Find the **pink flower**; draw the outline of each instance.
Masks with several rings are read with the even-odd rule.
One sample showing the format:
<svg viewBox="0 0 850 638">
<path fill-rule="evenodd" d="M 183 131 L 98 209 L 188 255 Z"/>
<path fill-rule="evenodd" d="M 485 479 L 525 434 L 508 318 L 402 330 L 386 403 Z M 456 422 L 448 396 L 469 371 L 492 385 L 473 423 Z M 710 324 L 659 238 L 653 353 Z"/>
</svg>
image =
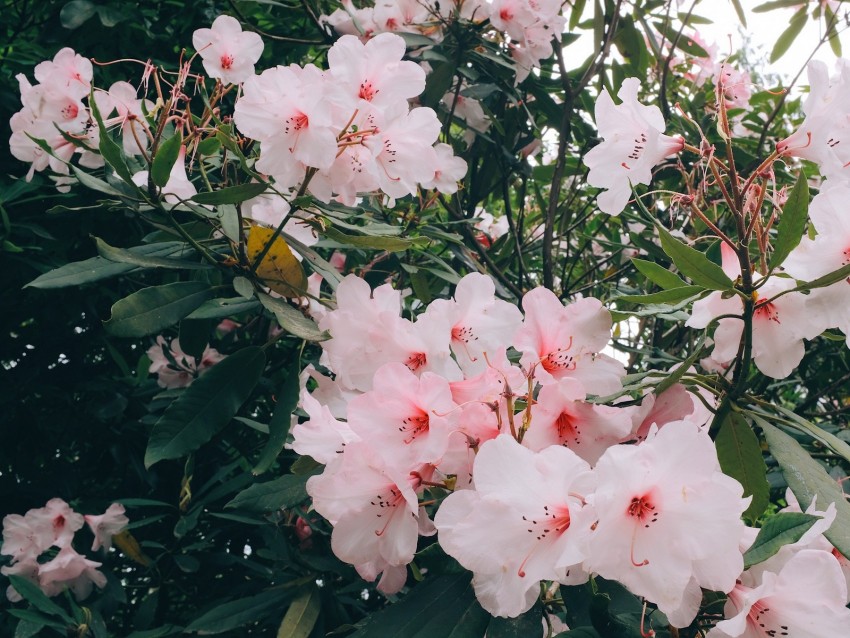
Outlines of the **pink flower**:
<svg viewBox="0 0 850 638">
<path fill-rule="evenodd" d="M 217 350 L 207 347 L 202 354 L 201 359 L 197 360 L 183 352 L 178 339 L 174 339 L 170 343 L 166 343 L 165 338 L 159 335 L 155 344 L 148 349 L 147 354 L 151 362 L 148 372 L 157 375 L 157 382 L 160 387 L 169 388 L 175 388 L 186 387 L 192 383 L 194 379 L 224 358 Z"/>
<path fill-rule="evenodd" d="M 637 78 L 625 78 L 618 94 L 623 103 L 616 106 L 607 91 L 603 89 L 596 102 L 595 117 L 600 136 L 605 140 L 593 149 L 584 157 L 584 163 L 591 169 L 586 180 L 590 185 L 606 189 L 596 200 L 601 211 L 617 216 L 625 207 L 631 195 L 633 185 L 651 183 L 652 169 L 666 157 L 679 152 L 685 146 L 682 137 L 671 137 L 663 134 L 665 123 L 659 107 L 644 105 L 638 102 L 637 94 L 641 83 Z"/>
<path fill-rule="evenodd" d="M 593 489 L 593 478 L 588 465 L 568 449 L 556 445 L 535 453 L 521 446 L 510 435 L 502 435 L 481 446 L 474 465 L 474 490 L 459 490 L 448 496 L 438 510 L 435 520 L 442 548 L 474 574 L 473 582 L 478 600 L 487 611 L 496 616 L 517 616 L 530 608 L 539 595 L 539 581 L 555 580 L 568 584 L 580 584 L 588 578 L 579 565 L 585 556 L 581 546 L 592 528 L 593 510 L 583 507 L 582 496 Z"/>
<path fill-rule="evenodd" d="M 109 551 L 112 545 L 112 537 L 125 529 L 129 523 L 129 520 L 125 514 L 125 510 L 124 506 L 118 503 L 112 503 L 102 515 L 87 515 L 84 517 L 86 522 L 95 536 L 91 550 L 95 551 L 102 547 Z"/>
<path fill-rule="evenodd" d="M 346 444 L 360 440 L 346 422 L 337 420 L 332 414 L 329 408 L 321 404 L 304 389 L 301 394 L 301 403 L 302 407 L 309 417 L 307 421 L 293 426 L 291 431 L 293 438 L 291 448 L 301 455 L 309 455 L 320 463 L 329 464 L 344 452 Z"/>
<path fill-rule="evenodd" d="M 846 204 L 850 195 L 850 185 L 840 182 L 827 181 L 819 194 L 810 202 L 809 215 L 818 234 L 813 240 L 804 235 L 801 242 L 788 257 L 784 264 L 785 269 L 798 280 L 811 281 L 836 270 L 850 263 L 850 217 L 847 213 Z M 813 290 L 808 297 L 806 321 L 813 324 L 812 333 L 835 327 L 841 329 L 848 337 L 848 345 L 850 345 L 850 282 L 843 280 L 826 287 Z"/>
<path fill-rule="evenodd" d="M 708 633 L 708 638 L 761 638 L 786 636 L 790 638 L 818 638 L 847 635 L 847 629 L 850 624 L 850 610 L 845 607 L 847 593 L 845 581 L 838 564 L 828 552 L 806 549 L 795 554 L 776 572 L 763 572 L 757 583 L 751 582 L 746 571 L 742 578 L 750 584 L 739 582 L 729 594 L 724 611 L 727 618 Z"/>
<path fill-rule="evenodd" d="M 420 186 L 424 189 L 434 189 L 445 194 L 452 194 L 458 191 L 458 182 L 466 175 L 467 169 L 466 161 L 454 155 L 452 147 L 447 144 L 439 143 L 434 148 L 436 155 L 436 169 L 433 176 L 429 179 L 423 179 Z"/>
<path fill-rule="evenodd" d="M 123 148 L 125 153 L 129 155 L 138 155 L 147 150 L 148 144 L 147 124 L 144 116 L 143 105 L 147 111 L 151 111 L 155 105 L 149 100 L 142 100 L 138 98 L 136 89 L 128 82 L 114 82 L 107 93 L 97 91 L 94 95 L 97 106 L 103 118 L 106 127 L 117 125 L 121 127 Z M 117 114 L 110 118 L 113 111 Z"/>
<path fill-rule="evenodd" d="M 181 147 L 177 159 L 171 169 L 169 179 L 160 191 L 164 202 L 174 207 L 179 205 L 197 194 L 197 190 L 189 179 L 186 171 L 185 158 L 186 151 L 185 147 Z M 149 170 L 136 172 L 132 177 L 133 183 L 144 189 L 148 188 Z"/>
<path fill-rule="evenodd" d="M 540 286 L 525 294 L 522 301 L 525 317 L 524 323 L 514 336 L 513 346 L 524 354 L 520 363 L 528 370 L 534 369 L 534 378 L 543 385 L 571 376 L 581 382 L 586 393 L 604 396 L 621 389 L 621 378 L 625 373 L 622 364 L 606 355 L 598 354 L 609 342 L 612 323 L 611 315 L 596 298 L 579 299 L 565 307 L 554 293 Z"/>
<path fill-rule="evenodd" d="M 60 50 L 54 57 L 52 61 L 45 61 L 40 63 L 35 67 L 34 74 L 39 83 L 46 85 L 49 89 L 68 94 L 80 100 L 89 95 L 93 74 L 93 70 L 91 61 L 75 53 L 73 49 L 67 47 Z"/>
<path fill-rule="evenodd" d="M 628 437 L 632 428 L 631 414 L 635 409 L 590 404 L 582 401 L 585 397 L 584 387 L 573 379 L 565 378 L 557 383 L 543 386 L 531 410 L 531 425 L 522 440 L 523 445 L 538 452 L 552 445 L 561 445 L 570 449 L 592 466 L 607 449 Z"/>
<path fill-rule="evenodd" d="M 220 79 L 226 84 L 235 84 L 243 82 L 253 75 L 255 65 L 262 53 L 264 46 L 261 38 L 257 33 L 243 32 L 239 21 L 227 15 L 220 15 L 214 21 L 211 28 L 204 28 L 194 31 L 192 45 L 202 58 L 204 69 L 211 78 Z"/>
<path fill-rule="evenodd" d="M 723 95 L 725 104 L 727 109 L 734 108 L 747 108 L 749 104 L 749 100 L 751 96 L 751 86 L 752 82 L 748 72 L 739 70 L 727 63 L 723 62 L 718 65 L 714 75 L 713 79 L 717 88 Z"/>
<path fill-rule="evenodd" d="M 74 594 L 77 600 L 84 600 L 91 592 L 95 584 L 99 588 L 103 588 L 106 584 L 107 580 L 104 574 L 96 569 L 101 563 L 88 560 L 69 545 L 62 548 L 54 559 L 40 566 L 39 575 L 40 586 L 47 596 L 55 596 L 61 593 L 66 589 L 70 589 Z"/>
<path fill-rule="evenodd" d="M 603 454 L 595 468 L 598 485 L 591 502 L 598 515 L 598 523 L 591 537 L 585 569 L 622 583 L 633 593 L 657 604 L 674 626 L 683 627 L 690 624 L 701 602 L 700 587 L 724 592 L 732 589 L 744 566 L 738 543 L 745 527 L 740 517 L 750 500 L 742 498 L 743 489 L 739 483 L 721 472 L 712 440 L 692 423 L 683 421 L 667 425 L 640 445 L 614 445 Z"/>
<path fill-rule="evenodd" d="M 790 136 L 777 144 L 777 151 L 784 156 L 795 156 L 815 162 L 819 167 L 821 174 L 828 178 L 848 179 L 847 167 L 850 162 L 850 64 L 842 58 L 837 61 L 836 75 L 830 79 L 825 63 L 818 61 L 809 62 L 808 69 L 810 93 L 802 105 L 806 118 L 798 129 Z"/>
</svg>

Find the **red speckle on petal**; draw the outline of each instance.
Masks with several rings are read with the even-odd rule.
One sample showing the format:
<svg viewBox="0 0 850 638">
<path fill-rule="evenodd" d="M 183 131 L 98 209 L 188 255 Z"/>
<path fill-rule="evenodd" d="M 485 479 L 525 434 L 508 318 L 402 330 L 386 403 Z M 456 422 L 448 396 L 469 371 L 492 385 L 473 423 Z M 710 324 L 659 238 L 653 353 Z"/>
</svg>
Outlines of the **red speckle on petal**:
<svg viewBox="0 0 850 638">
<path fill-rule="evenodd" d="M 499 17 L 504 21 L 511 21 L 514 17 L 513 13 L 507 8 L 502 8 L 499 13 Z"/>
<path fill-rule="evenodd" d="M 755 310 L 754 317 L 763 320 L 774 321 L 778 324 L 780 323 L 779 314 L 777 309 L 774 304 L 766 301 L 757 303 Z"/>
<path fill-rule="evenodd" d="M 227 70 L 231 69 L 234 63 L 234 57 L 229 54 L 223 54 L 220 58 L 220 62 L 222 69 Z"/>
</svg>

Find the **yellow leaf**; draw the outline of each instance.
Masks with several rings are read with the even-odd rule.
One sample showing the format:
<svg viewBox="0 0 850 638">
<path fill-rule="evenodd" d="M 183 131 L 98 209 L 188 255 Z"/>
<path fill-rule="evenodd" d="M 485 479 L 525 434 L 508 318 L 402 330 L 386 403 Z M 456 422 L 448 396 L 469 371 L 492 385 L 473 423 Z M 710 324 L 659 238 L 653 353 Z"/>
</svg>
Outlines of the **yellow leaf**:
<svg viewBox="0 0 850 638">
<path fill-rule="evenodd" d="M 256 275 L 272 290 L 286 297 L 297 297 L 302 295 L 307 287 L 307 279 L 305 271 L 284 240 L 279 235 L 256 269 Z M 258 226 L 253 226 L 250 231 L 247 243 L 248 259 L 252 264 L 261 253 L 274 234 L 274 229 Z"/>
<path fill-rule="evenodd" d="M 125 555 L 137 563 L 145 567 L 149 566 L 151 562 L 149 558 L 143 553 L 139 544 L 129 531 L 125 530 L 113 536 L 113 542 Z"/>
</svg>

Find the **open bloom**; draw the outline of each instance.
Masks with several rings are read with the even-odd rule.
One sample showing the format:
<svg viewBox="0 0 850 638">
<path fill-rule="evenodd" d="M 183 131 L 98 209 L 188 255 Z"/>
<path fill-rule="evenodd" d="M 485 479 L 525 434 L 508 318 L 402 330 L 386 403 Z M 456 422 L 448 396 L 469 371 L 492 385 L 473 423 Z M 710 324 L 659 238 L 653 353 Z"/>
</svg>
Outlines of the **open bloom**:
<svg viewBox="0 0 850 638">
<path fill-rule="evenodd" d="M 850 163 L 850 63 L 842 58 L 838 62 L 835 76 L 830 79 L 826 65 L 819 61 L 809 62 L 808 69 L 810 92 L 802 107 L 806 117 L 797 131 L 777 144 L 777 151 L 784 156 L 795 156 L 815 162 L 824 177 L 847 180 L 850 175 L 848 167 Z"/>
<path fill-rule="evenodd" d="M 675 627 L 687 626 L 693 620 L 701 601 L 700 587 L 726 592 L 732 589 L 744 566 L 738 544 L 745 527 L 740 517 L 750 500 L 742 498 L 743 489 L 739 483 L 721 472 L 713 443 L 707 434 L 688 421 L 668 424 L 640 445 L 621 445 L 608 448 L 595 467 L 598 486 L 590 500 L 598 516 L 598 522 L 591 538 L 585 569 L 622 583 L 632 592 L 657 604 Z"/>
<path fill-rule="evenodd" d="M 636 78 L 625 78 L 618 94 L 623 103 L 616 106 L 606 89 L 601 92 L 596 102 L 595 117 L 600 136 L 605 140 L 593 149 L 584 157 L 584 162 L 591 169 L 586 180 L 590 185 L 606 189 L 596 200 L 601 211 L 617 216 L 625 207 L 631 195 L 631 186 L 637 184 L 650 184 L 652 168 L 668 156 L 683 150 L 684 140 L 680 137 L 671 137 L 664 134 L 665 124 L 659 107 L 643 105 L 636 99 L 641 82 Z"/>
<path fill-rule="evenodd" d="M 261 37 L 257 33 L 243 32 L 239 21 L 230 16 L 222 15 L 217 17 L 210 28 L 199 29 L 194 32 L 192 42 L 202 59 L 204 68 L 211 78 L 220 79 L 226 84 L 234 84 L 243 82 L 253 75 L 255 64 L 259 59 L 264 47 Z"/>
<path fill-rule="evenodd" d="M 459 490 L 450 495 L 442 504 L 435 518 L 440 543 L 446 552 L 474 573 L 473 583 L 477 597 L 482 606 L 493 615 L 514 617 L 528 610 L 539 596 L 539 581 L 556 580 L 566 584 L 581 584 L 588 576 L 579 566 L 584 556 L 582 544 L 591 531 L 593 512 L 584 506 L 583 495 L 593 490 L 593 478 L 589 465 L 569 450 L 559 446 L 550 446 L 537 454 L 523 447 L 508 435 L 502 435 L 481 446 L 474 465 L 474 490 Z"/>
<path fill-rule="evenodd" d="M 125 514 L 125 510 L 124 506 L 118 503 L 112 503 L 102 515 L 85 515 L 85 520 L 95 536 L 92 547 L 93 552 L 101 547 L 109 550 L 112 545 L 112 537 L 125 529 L 129 523 L 129 519 Z"/>
</svg>

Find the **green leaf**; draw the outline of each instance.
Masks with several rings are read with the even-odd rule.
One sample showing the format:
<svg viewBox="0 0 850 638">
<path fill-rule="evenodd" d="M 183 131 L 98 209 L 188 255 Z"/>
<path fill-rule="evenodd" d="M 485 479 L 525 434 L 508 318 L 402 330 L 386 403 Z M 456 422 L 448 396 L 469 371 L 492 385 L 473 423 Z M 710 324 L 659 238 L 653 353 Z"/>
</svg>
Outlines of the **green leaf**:
<svg viewBox="0 0 850 638">
<path fill-rule="evenodd" d="M 746 29 L 747 23 L 745 14 L 741 4 L 739 0 L 731 0 L 736 13 L 740 22 Z"/>
<path fill-rule="evenodd" d="M 150 173 L 153 183 L 157 186 L 161 188 L 165 186 L 169 180 L 171 171 L 179 157 L 180 150 L 182 146 L 182 134 L 178 131 L 175 135 L 160 142 L 153 159 Z"/>
<path fill-rule="evenodd" d="M 210 635 L 224 633 L 253 622 L 269 615 L 268 612 L 281 608 L 281 604 L 286 598 L 286 594 L 279 590 L 270 590 L 251 597 L 239 599 L 221 604 L 216 604 L 211 610 L 198 618 L 185 628 L 184 633 L 196 633 L 200 635 Z"/>
<path fill-rule="evenodd" d="M 128 263 L 118 263 L 98 256 L 83 261 L 73 262 L 43 274 L 25 286 L 43 289 L 54 289 L 90 283 L 123 274 L 137 271 L 144 268 Z M 186 244 L 179 242 L 165 242 L 148 245 L 138 246 L 127 250 L 140 257 L 169 257 L 185 253 Z"/>
<path fill-rule="evenodd" d="M 753 544 L 744 555 L 744 570 L 762 562 L 774 555 L 785 545 L 797 542 L 821 517 L 795 512 L 777 513 L 768 519 L 759 531 Z"/>
<path fill-rule="evenodd" d="M 543 610 L 542 605 L 538 602 L 528 611 L 516 617 L 512 618 L 493 617 L 490 621 L 486 631 L 487 638 L 526 638 L 530 636 L 535 636 L 543 623 Z"/>
<path fill-rule="evenodd" d="M 209 320 L 194 320 L 185 318 L 180 321 L 178 332 L 180 346 L 183 352 L 194 358 L 199 359 L 201 358 L 209 342 L 209 336 L 214 326 L 213 322 Z"/>
<path fill-rule="evenodd" d="M 812 437 L 836 454 L 843 457 L 850 462 L 850 444 L 839 438 L 833 434 L 819 427 L 788 409 L 778 405 L 772 406 L 782 414 L 789 419 L 788 426 Z"/>
<path fill-rule="evenodd" d="M 784 207 L 777 230 L 777 235 L 774 245 L 774 250 L 769 263 L 771 270 L 781 265 L 790 253 L 800 242 L 804 233 L 808 217 L 809 197 L 809 190 L 806 175 L 801 171 Z"/>
<path fill-rule="evenodd" d="M 95 177 L 85 172 L 76 166 L 70 164 L 70 169 L 81 184 L 87 188 L 112 196 L 122 198 L 127 196 L 105 181 Z"/>
<path fill-rule="evenodd" d="M 220 150 L 221 144 L 219 140 L 213 137 L 202 140 L 198 145 L 197 148 L 198 153 L 203 156 L 207 156 L 215 154 Z"/>
<path fill-rule="evenodd" d="M 72 617 L 62 608 L 47 597 L 36 584 L 22 577 L 14 575 L 8 575 L 12 587 L 29 603 L 37 610 L 50 616 L 54 616 L 69 624 L 75 624 Z"/>
<path fill-rule="evenodd" d="M 139 631 L 135 631 L 127 635 L 126 638 L 163 638 L 177 634 L 182 632 L 183 628 L 179 626 L 169 624 L 154 629 Z"/>
<path fill-rule="evenodd" d="M 98 253 L 102 257 L 113 262 L 124 263 L 145 268 L 163 268 L 187 270 L 211 269 L 209 264 L 170 258 L 159 257 L 142 254 L 132 249 L 122 249 L 111 246 L 98 237 L 94 237 Z M 188 244 L 184 244 L 187 256 L 195 256 L 195 252 Z"/>
<path fill-rule="evenodd" d="M 283 509 L 291 508 L 305 501 L 308 497 L 306 489 L 306 483 L 310 475 L 297 475 L 289 474 L 267 482 L 255 484 L 242 491 L 223 507 L 227 509 L 241 509 L 258 513 L 268 513 Z"/>
<path fill-rule="evenodd" d="M 599 634 L 591 627 L 581 627 L 558 634 L 553 638 L 601 638 Z"/>
<path fill-rule="evenodd" d="M 206 300 L 212 296 L 212 291 L 207 283 L 195 281 L 189 281 L 150 287 L 140 290 L 117 302 L 112 306 L 110 319 L 104 323 L 104 327 L 109 334 L 118 337 L 139 337 L 155 334 L 175 324 L 201 305 Z"/>
<path fill-rule="evenodd" d="M 255 475 L 259 475 L 267 471 L 275 461 L 283 448 L 290 428 L 291 416 L 298 403 L 300 390 L 300 380 L 297 368 L 290 368 L 286 378 L 276 395 L 277 401 L 269 426 L 269 438 L 252 472 Z"/>
<path fill-rule="evenodd" d="M 417 239 L 410 239 L 406 238 L 368 235 L 354 235 L 346 234 L 333 227 L 323 229 L 322 234 L 328 238 L 343 244 L 354 246 L 359 248 L 368 249 L 384 250 L 390 252 L 402 252 L 414 246 L 418 243 L 422 243 L 425 238 Z"/>
<path fill-rule="evenodd" d="M 59 16 L 61 25 L 65 28 L 71 30 L 76 29 L 81 26 L 93 16 L 96 11 L 96 6 L 91 2 L 87 0 L 71 0 L 62 7 Z"/>
<path fill-rule="evenodd" d="M 704 287 L 687 285 L 678 288 L 674 288 L 644 295 L 622 295 L 612 298 L 611 301 L 622 301 L 639 304 L 677 303 L 696 296 L 705 291 Z"/>
<path fill-rule="evenodd" d="M 420 101 L 423 106 L 434 108 L 439 104 L 444 94 L 450 90 L 455 75 L 456 67 L 453 63 L 447 62 L 445 63 L 435 64 L 431 72 L 427 75 L 426 84 L 424 91 L 420 97 Z"/>
<path fill-rule="evenodd" d="M 655 393 L 657 396 L 678 382 L 702 354 L 703 348 L 707 338 L 707 333 L 703 332 L 699 340 L 695 345 L 692 353 L 673 371 L 668 374 L 655 388 Z"/>
<path fill-rule="evenodd" d="M 739 413 L 730 412 L 722 423 L 715 441 L 719 461 L 722 471 L 727 475 L 737 480 L 744 488 L 744 496 L 752 496 L 752 501 L 743 515 L 751 521 L 757 520 L 768 506 L 770 499 L 770 489 L 766 476 L 767 471 L 758 438 Z"/>
<path fill-rule="evenodd" d="M 413 589 L 400 601 L 383 609 L 369 617 L 365 626 L 348 638 L 480 638 L 485 632 L 491 618 L 480 606 L 475 598 L 468 573 L 442 576 L 427 580 Z"/>
<path fill-rule="evenodd" d="M 631 260 L 636 269 L 648 279 L 662 288 L 667 289 L 671 289 L 683 287 L 687 285 L 685 281 L 675 274 L 671 272 L 666 268 L 656 263 L 636 258 L 632 258 Z"/>
<path fill-rule="evenodd" d="M 243 297 L 235 298 L 219 298 L 207 300 L 199 307 L 186 317 L 188 319 L 216 319 L 228 317 L 247 312 L 253 312 L 260 308 L 260 303 L 254 299 L 247 299 Z"/>
<path fill-rule="evenodd" d="M 289 607 L 277 631 L 277 638 L 307 638 L 310 634 L 317 621 L 321 608 L 320 593 L 316 585 L 312 585 L 295 598 Z"/>
<path fill-rule="evenodd" d="M 132 181 L 132 175 L 126 163 L 123 150 L 111 137 L 105 126 L 100 112 L 92 93 L 88 102 L 99 130 L 99 150 L 106 163 L 110 165 L 117 175 L 121 177 L 126 183 L 134 188 L 138 188 Z"/>
<path fill-rule="evenodd" d="M 144 461 L 147 469 L 160 460 L 180 458 L 207 442 L 228 423 L 251 394 L 262 374 L 266 361 L 262 348 L 250 346 L 226 357 L 193 382 L 166 410 L 154 426 L 149 439 Z"/>
<path fill-rule="evenodd" d="M 316 323 L 291 306 L 283 300 L 261 293 L 256 293 L 263 306 L 273 313 L 283 329 L 299 338 L 310 341 L 322 341 L 328 338 L 327 333 L 320 330 Z"/>
<path fill-rule="evenodd" d="M 761 13 L 780 8 L 799 7 L 801 3 L 799 0 L 772 0 L 756 6 L 752 10 L 753 13 Z"/>
<path fill-rule="evenodd" d="M 586 0 L 574 0 L 569 21 L 569 31 L 574 31 L 576 27 L 579 23 L 586 4 Z"/>
<path fill-rule="evenodd" d="M 28 609 L 13 609 L 8 609 L 8 614 L 17 618 L 24 622 L 26 622 L 44 627 L 50 627 L 58 631 L 60 635 L 67 635 L 69 628 L 68 624 L 53 620 L 42 614 Z M 42 631 L 38 636 L 44 635 Z M 28 634 L 31 636 L 34 634 Z M 71 624 L 76 625 L 76 623 Z"/>
<path fill-rule="evenodd" d="M 830 503 L 834 503 L 837 513 L 835 521 L 824 534 L 839 552 L 845 556 L 850 556 L 850 505 L 839 485 L 826 471 L 797 441 L 757 415 L 751 415 L 763 431 L 771 453 L 779 465 L 788 485 L 798 500 L 802 509 L 807 510 L 816 496 L 818 510 L 825 511 Z"/>
<path fill-rule="evenodd" d="M 797 286 L 796 290 L 808 290 L 825 287 L 846 279 L 850 276 L 850 263 L 830 273 L 809 282 L 803 282 Z"/>
<path fill-rule="evenodd" d="M 679 270 L 696 284 L 712 290 L 727 290 L 732 289 L 734 285 L 731 279 L 723 272 L 722 268 L 711 261 L 703 253 L 688 246 L 672 236 L 664 227 L 658 223 L 657 227 L 660 237 L 662 249 L 668 255 Z"/>
<path fill-rule="evenodd" d="M 807 20 L 807 7 L 804 5 L 791 17 L 789 25 L 778 38 L 770 55 L 770 63 L 775 62 L 785 54 L 791 45 L 803 29 Z"/>
<path fill-rule="evenodd" d="M 224 188 L 215 191 L 198 193 L 191 198 L 194 202 L 207 205 L 237 204 L 258 196 L 266 191 L 267 185 L 263 183 L 247 183 L 239 185 Z"/>
</svg>

